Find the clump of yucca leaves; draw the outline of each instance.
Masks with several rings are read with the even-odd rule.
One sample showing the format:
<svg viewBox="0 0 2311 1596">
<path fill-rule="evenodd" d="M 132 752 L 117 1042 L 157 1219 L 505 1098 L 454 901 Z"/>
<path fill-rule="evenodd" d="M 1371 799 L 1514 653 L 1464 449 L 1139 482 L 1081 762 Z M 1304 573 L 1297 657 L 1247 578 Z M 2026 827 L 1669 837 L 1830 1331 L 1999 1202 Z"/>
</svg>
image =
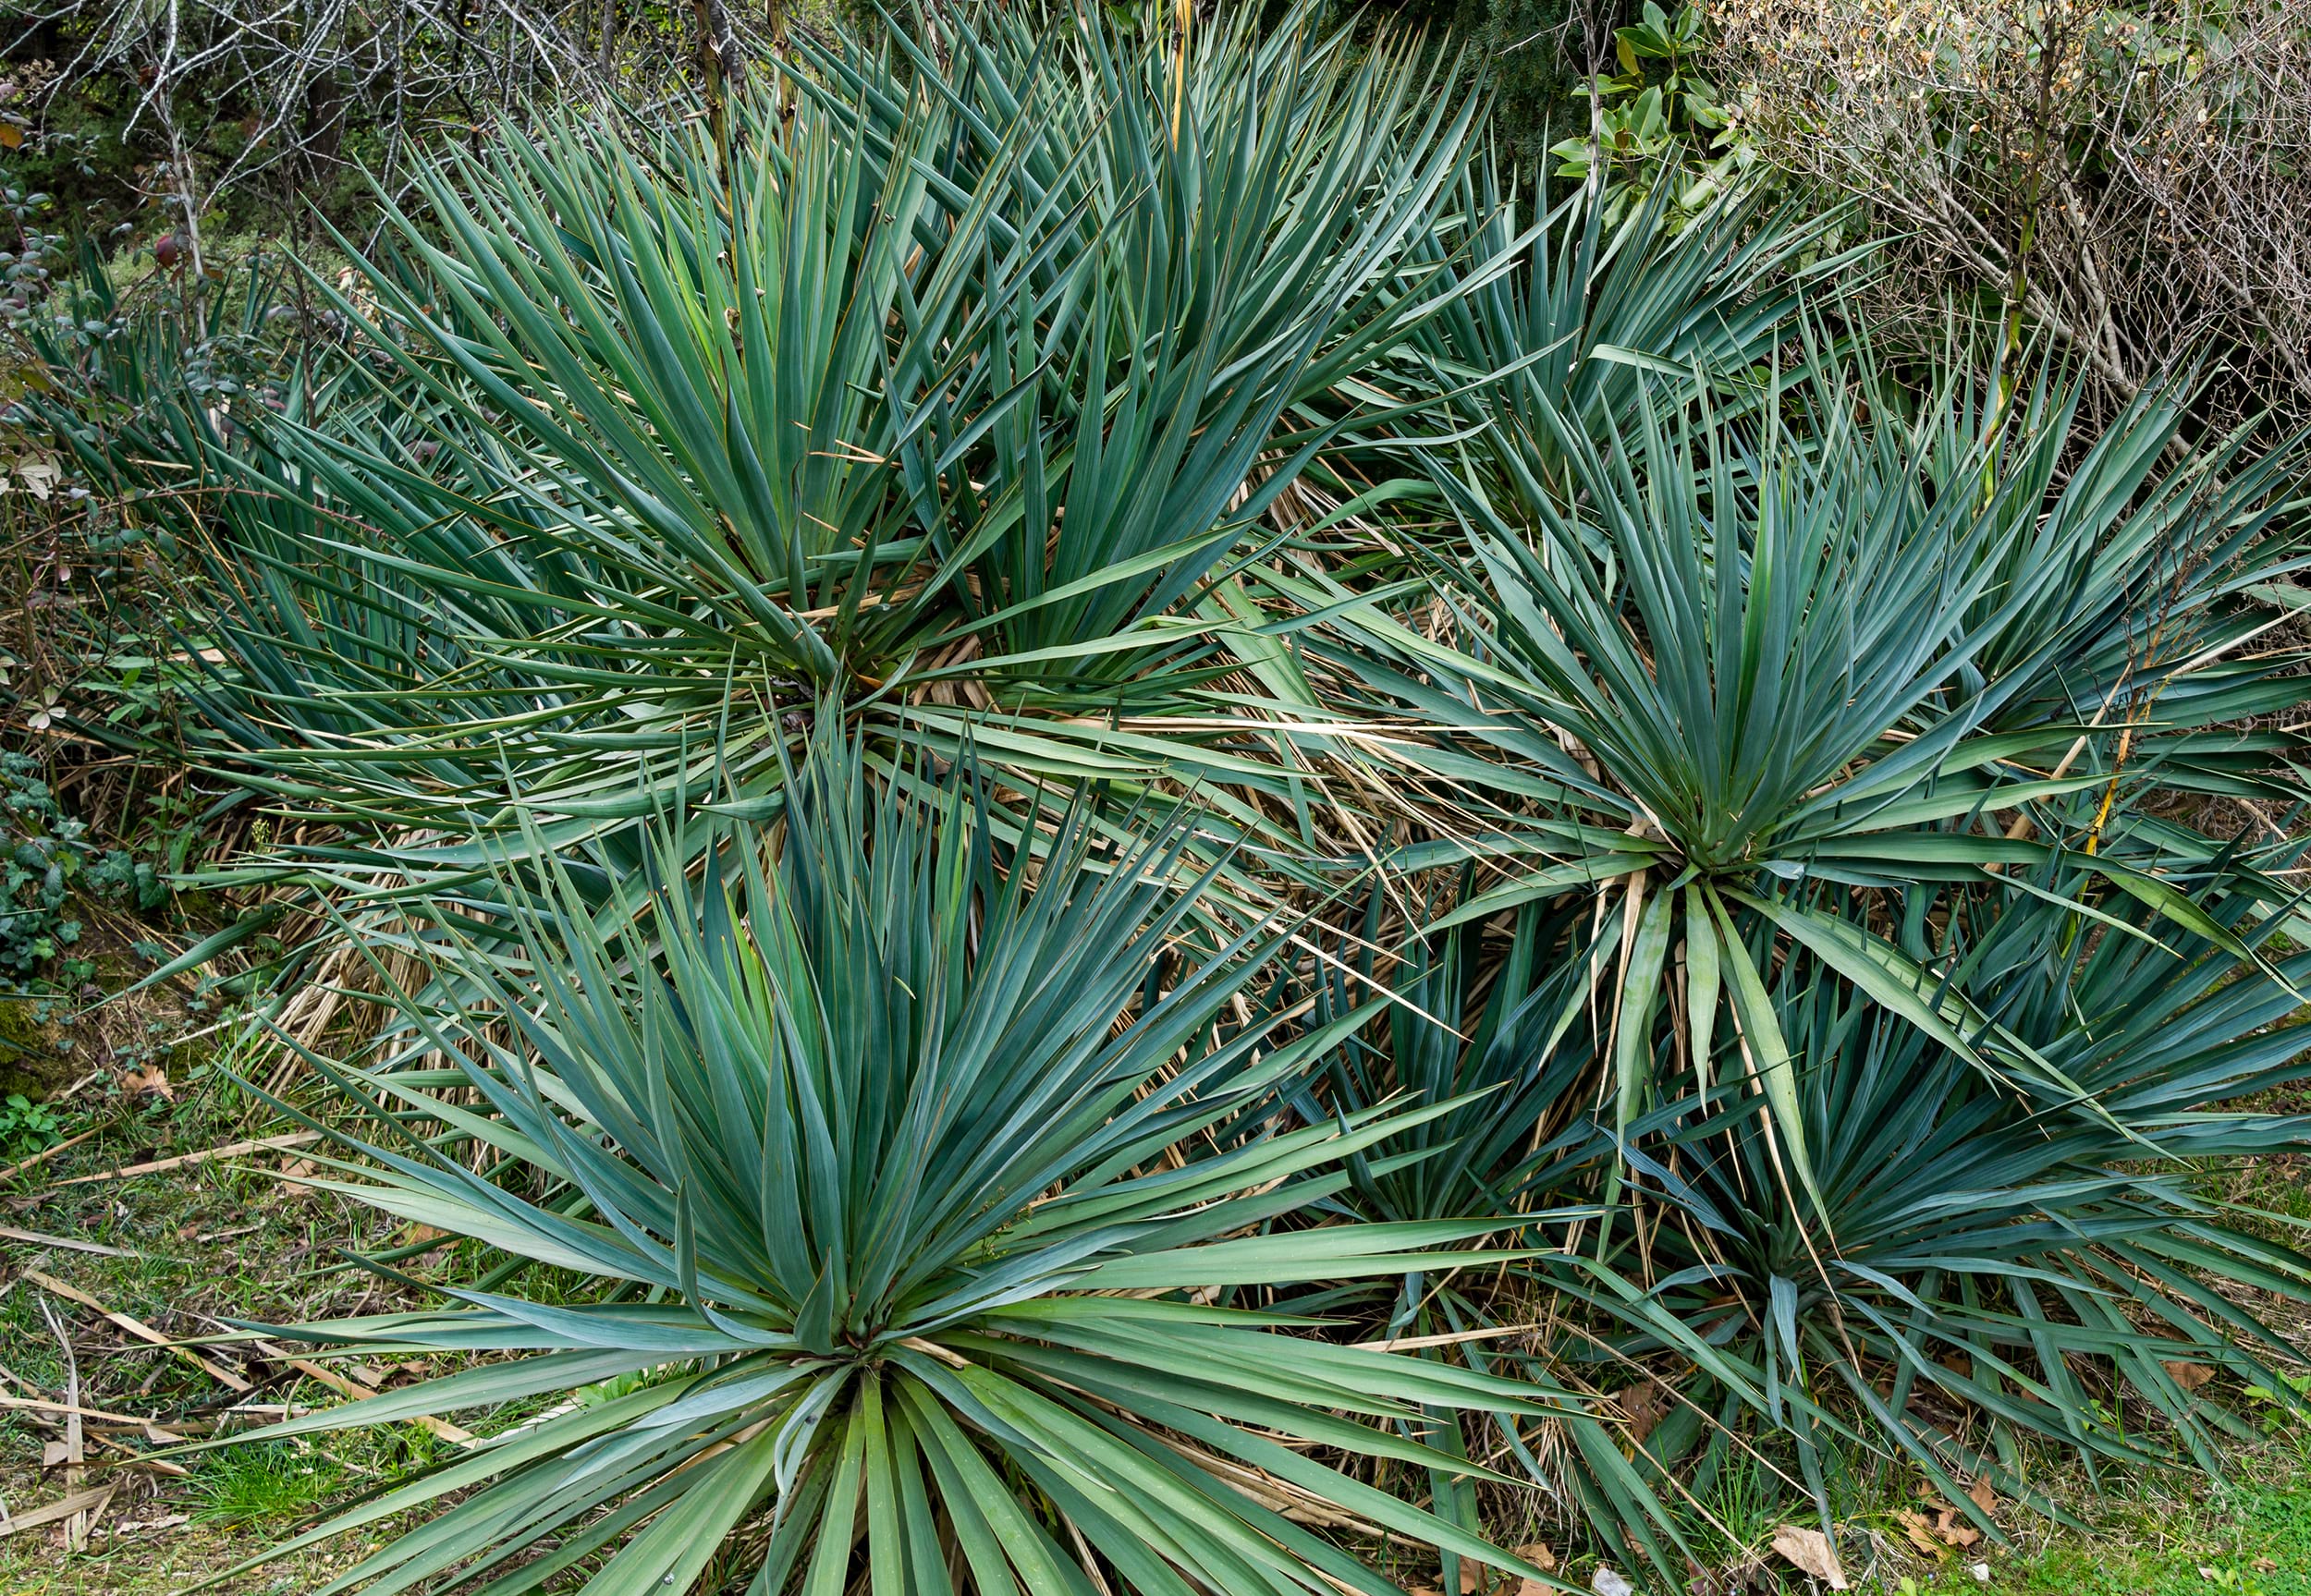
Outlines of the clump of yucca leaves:
<svg viewBox="0 0 2311 1596">
<path fill-rule="evenodd" d="M 742 103 L 730 162 L 703 132 L 557 128 L 442 170 L 339 311 L 363 327 L 340 361 L 230 438 L 185 410 L 165 441 L 205 488 L 152 501 L 211 562 L 195 603 L 209 756 L 333 835 L 293 863 L 354 890 L 393 875 L 403 921 L 350 920 L 427 971 L 368 1064 L 318 1062 L 373 1118 L 348 1187 L 507 1256 L 449 1310 L 298 1329 L 324 1346 L 521 1353 L 300 1428 L 594 1392 L 377 1499 L 339 1528 L 431 1503 L 439 1515 L 346 1577 L 373 1587 L 521 1590 L 576 1568 L 606 1591 L 693 1578 L 726 1541 L 756 1592 L 1292 1590 L 1446 1579 L 1534 1512 L 1680 1579 L 1712 1479 L 1738 1456 L 1831 1520 L 1840 1469 L 1923 1479 L 1975 1517 L 1974 1480 L 2047 1509 L 2046 1462 L 2216 1468 L 2245 1427 L 2221 1400 L 2297 1356 L 2256 1304 L 2311 1293 L 2291 1222 L 2216 1198 L 2207 1169 L 2302 1146 L 2301 1062 L 2300 650 L 2283 641 L 2305 555 L 2298 456 L 2194 434 L 2184 386 L 2086 427 L 2062 368 L 1897 370 L 1835 315 L 1818 229 L 1742 200 L 1684 223 L 1655 205 L 1608 233 L 1578 194 L 1532 217 L 1485 157 L 1478 95 L 1409 46 L 1284 24 L 1119 38 L 1099 16 L 960 12 L 871 54 L 816 49 L 786 86 L 793 119 Z M 574 1307 L 513 1289 L 531 1261 L 598 1282 Z"/>
<path fill-rule="evenodd" d="M 779 836 L 715 823 L 614 891 L 610 917 L 565 877 L 520 912 L 513 955 L 472 941 L 447 912 L 425 929 L 466 998 L 454 1011 L 407 1005 L 433 1068 L 328 1071 L 375 1126 L 335 1187 L 370 1203 L 612 1286 L 594 1300 L 551 1306 L 500 1290 L 454 1290 L 455 1309 L 311 1325 L 291 1333 L 373 1353 L 521 1354 L 268 1432 L 287 1433 L 512 1401 L 626 1379 L 617 1395 L 554 1409 L 312 1531 L 312 1541 L 430 1505 L 438 1515 L 324 1587 L 397 1590 L 427 1580 L 525 1590 L 604 1552 L 589 1590 L 688 1589 L 738 1528 L 765 1511 L 772 1529 L 752 1589 L 847 1590 L 857 1567 L 877 1589 L 1083 1591 L 1111 1575 L 1143 1591 L 1392 1590 L 1318 1529 L 1388 1536 L 1535 1574 L 1467 1528 L 1373 1487 L 1359 1467 L 1488 1474 L 1423 1437 L 1436 1417 L 1474 1408 L 1515 1426 L 1578 1414 L 1578 1402 L 1534 1384 L 1330 1339 L 1285 1288 L 1506 1261 L 1514 1252 L 1470 1249 L 1505 1220 L 1292 1226 L 1290 1216 L 1346 1184 L 1337 1163 L 1446 1104 L 1284 1126 L 1278 1091 L 1362 1018 L 1297 1026 L 1265 990 L 1283 935 L 1265 929 L 1211 945 L 1189 920 L 1204 877 L 1177 884 L 1185 831 L 1120 820 L 1121 844 L 1103 844 L 1089 803 L 1066 816 L 1029 880 L 972 783 L 914 798 L 872 783 L 855 744 L 825 737 L 790 785 Z"/>
</svg>

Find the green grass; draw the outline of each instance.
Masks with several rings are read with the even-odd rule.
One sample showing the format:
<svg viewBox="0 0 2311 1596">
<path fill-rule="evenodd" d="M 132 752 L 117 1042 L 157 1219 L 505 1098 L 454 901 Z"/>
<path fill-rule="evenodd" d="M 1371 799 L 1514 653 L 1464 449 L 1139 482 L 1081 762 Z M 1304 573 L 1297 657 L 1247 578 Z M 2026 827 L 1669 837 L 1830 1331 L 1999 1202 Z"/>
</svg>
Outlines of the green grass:
<svg viewBox="0 0 2311 1596">
<path fill-rule="evenodd" d="M 1988 1590 L 1999 1596 L 2208 1596 L 2225 1591 L 2245 1596 L 2311 1596 L 2311 1483 L 2299 1475 L 2293 1484 L 2278 1488 L 2251 1486 L 2230 1491 L 2178 1490 L 2171 1499 L 2124 1505 L 2128 1510 L 2099 1521 L 2094 1537 L 2065 1537 L 2025 1559 L 1995 1569 Z"/>
<path fill-rule="evenodd" d="M 205 1456 L 187 1484 L 194 1505 L 189 1516 L 195 1522 L 228 1527 L 273 1527 L 305 1515 L 325 1505 L 347 1483 L 347 1471 L 339 1462 L 310 1445 L 278 1443 L 240 1447 Z"/>
</svg>

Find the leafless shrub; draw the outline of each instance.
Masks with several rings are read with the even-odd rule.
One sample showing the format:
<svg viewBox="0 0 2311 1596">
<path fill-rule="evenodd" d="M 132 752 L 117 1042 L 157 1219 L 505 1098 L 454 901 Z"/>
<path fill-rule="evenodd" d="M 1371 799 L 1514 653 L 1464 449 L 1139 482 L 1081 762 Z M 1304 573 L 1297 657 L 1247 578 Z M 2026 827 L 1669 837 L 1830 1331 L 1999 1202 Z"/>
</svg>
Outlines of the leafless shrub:
<svg viewBox="0 0 2311 1596">
<path fill-rule="evenodd" d="M 2161 0 L 2130 10 L 2082 0 L 1717 0 L 1714 14 L 1752 137 L 1780 165 L 1857 199 L 1871 224 L 1901 236 L 1891 289 L 1915 306 L 1970 303 L 2000 323 L 1997 340 L 2011 347 L 2034 323 L 2069 346 L 2113 397 L 2129 395 L 2207 350 L 2228 363 L 2213 401 L 2225 419 L 2268 406 L 2286 420 L 2311 420 L 2311 8 L 2295 0 Z"/>
<path fill-rule="evenodd" d="M 199 266 L 201 214 L 228 190 L 271 172 L 294 192 L 346 161 L 346 132 L 357 121 L 368 136 L 361 163 L 390 186 L 421 147 L 471 136 L 538 102 L 612 96 L 646 114 L 698 88 L 702 40 L 713 37 L 715 65 L 726 72 L 775 45 L 782 6 L 727 8 L 716 0 L 645 5 L 644 0 L 0 0 L 0 43 L 30 59 L 39 40 L 55 57 L 42 81 L 50 94 L 98 74 L 118 74 L 136 84 L 122 137 L 142 137 L 158 148 L 146 197 L 174 213 Z M 194 131 L 214 122 L 222 106 L 238 123 L 228 150 L 199 149 Z"/>
</svg>

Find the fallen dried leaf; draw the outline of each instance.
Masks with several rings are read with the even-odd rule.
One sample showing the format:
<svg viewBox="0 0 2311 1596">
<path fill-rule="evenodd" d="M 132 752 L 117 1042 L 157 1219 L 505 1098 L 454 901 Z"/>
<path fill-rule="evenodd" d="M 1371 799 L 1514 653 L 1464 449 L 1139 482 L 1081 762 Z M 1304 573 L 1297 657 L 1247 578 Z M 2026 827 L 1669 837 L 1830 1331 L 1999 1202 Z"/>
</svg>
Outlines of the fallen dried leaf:
<svg viewBox="0 0 2311 1596">
<path fill-rule="evenodd" d="M 131 1250 L 111 1247 L 81 1239 L 59 1237 L 6 1226 L 0 1226 L 0 1237 L 36 1247 L 53 1248 L 112 1257 L 135 1258 L 141 1255 Z"/>
<path fill-rule="evenodd" d="M 188 1515 L 175 1514 L 144 1520 L 128 1521 L 102 1532 L 107 1535 L 116 1536 L 177 1527 L 190 1522 Z"/>
<path fill-rule="evenodd" d="M 1987 1477 L 1977 1477 L 1971 1484 L 1968 1491 L 1968 1496 L 1986 1517 L 1994 1516 L 1998 1501 L 1994 1489 Z"/>
<path fill-rule="evenodd" d="M 156 1063 L 141 1069 L 133 1070 L 123 1077 L 121 1085 L 132 1095 L 151 1093 L 165 1101 L 175 1102 L 175 1092 L 163 1066 Z"/>
<path fill-rule="evenodd" d="M 1558 1561 L 1550 1548 L 1544 1543 L 1533 1542 L 1511 1548 L 1512 1554 L 1523 1561 L 1547 1572 L 1552 1572 L 1558 1567 Z"/>
<path fill-rule="evenodd" d="M 1832 1543 L 1821 1530 L 1786 1524 L 1775 1531 L 1772 1541 L 1774 1551 L 1804 1572 L 1826 1582 L 1831 1590 L 1842 1590 L 1851 1589 L 1843 1573 Z"/>
<path fill-rule="evenodd" d="M 112 1310 L 92 1297 L 38 1271 L 27 1269 L 20 1277 L 45 1290 L 93 1310 L 139 1339 L 170 1351 L 197 1367 L 231 1390 L 245 1394 L 251 1389 L 250 1383 L 229 1370 L 157 1331 L 130 1315 Z"/>
<path fill-rule="evenodd" d="M 1943 1501 L 1937 1487 L 1922 1480 L 1916 1487 L 1918 1496 L 1927 1504 L 1927 1511 L 1932 1515 L 1931 1530 L 1942 1544 L 1963 1550 L 1975 1545 L 1984 1539 L 1982 1532 L 1961 1521 L 1961 1509 Z M 1970 1491 L 1969 1499 L 1974 1499 Z"/>
<path fill-rule="evenodd" d="M 2163 1361 L 2162 1368 L 2185 1393 L 2195 1392 L 2215 1378 L 2216 1371 L 2207 1365 L 2184 1361 Z"/>
<path fill-rule="evenodd" d="M 1648 1381 L 1643 1384 L 1627 1387 L 1614 1394 L 1613 1400 L 1624 1418 L 1626 1433 L 1633 1445 L 1641 1447 L 1660 1420 L 1668 1415 L 1671 1405 L 1669 1397 L 1657 1383 Z"/>
<path fill-rule="evenodd" d="M 1937 1510 L 1936 1534 L 1947 1545 L 1963 1550 L 1978 1544 L 1984 1538 L 1981 1531 L 1960 1520 L 1958 1510 L 1945 1507 Z"/>
<path fill-rule="evenodd" d="M 109 1483 L 94 1490 L 81 1492 L 19 1515 L 0 1517 L 0 1538 L 26 1529 L 67 1519 L 90 1509 L 108 1499 L 116 1486 Z"/>
<path fill-rule="evenodd" d="M 1932 1522 L 1926 1515 L 1908 1509 L 1897 1510 L 1894 1517 L 1914 1549 L 1925 1554 L 1938 1557 L 1946 1552 L 1945 1544 L 1934 1535 Z"/>
<path fill-rule="evenodd" d="M 313 1187 L 301 1183 L 300 1177 L 312 1177 L 316 1172 L 316 1167 L 311 1159 L 300 1157 L 288 1163 L 279 1172 L 282 1177 L 279 1189 L 282 1196 L 290 1200 L 303 1200 L 313 1196 Z"/>
</svg>

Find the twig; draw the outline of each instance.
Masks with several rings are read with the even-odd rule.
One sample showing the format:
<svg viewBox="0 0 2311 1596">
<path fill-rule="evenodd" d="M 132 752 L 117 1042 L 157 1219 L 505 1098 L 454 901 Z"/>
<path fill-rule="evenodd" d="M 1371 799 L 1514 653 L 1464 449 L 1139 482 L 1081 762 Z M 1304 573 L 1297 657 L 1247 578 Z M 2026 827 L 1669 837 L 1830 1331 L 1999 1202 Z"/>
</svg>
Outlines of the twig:
<svg viewBox="0 0 2311 1596">
<path fill-rule="evenodd" d="M 20 1397 L 0 1395 L 0 1407 L 69 1416 L 106 1424 L 136 1429 L 161 1442 L 175 1443 L 186 1438 L 150 1419 L 68 1403 L 58 1403 L 37 1397 Z"/>
<path fill-rule="evenodd" d="M 305 1146 L 322 1139 L 320 1132 L 308 1130 L 271 1138 L 252 1139 L 80 1176 L 55 1183 L 56 1188 L 82 1184 L 106 1182 L 184 1167 L 218 1159 L 243 1155 L 248 1153 Z"/>
</svg>

